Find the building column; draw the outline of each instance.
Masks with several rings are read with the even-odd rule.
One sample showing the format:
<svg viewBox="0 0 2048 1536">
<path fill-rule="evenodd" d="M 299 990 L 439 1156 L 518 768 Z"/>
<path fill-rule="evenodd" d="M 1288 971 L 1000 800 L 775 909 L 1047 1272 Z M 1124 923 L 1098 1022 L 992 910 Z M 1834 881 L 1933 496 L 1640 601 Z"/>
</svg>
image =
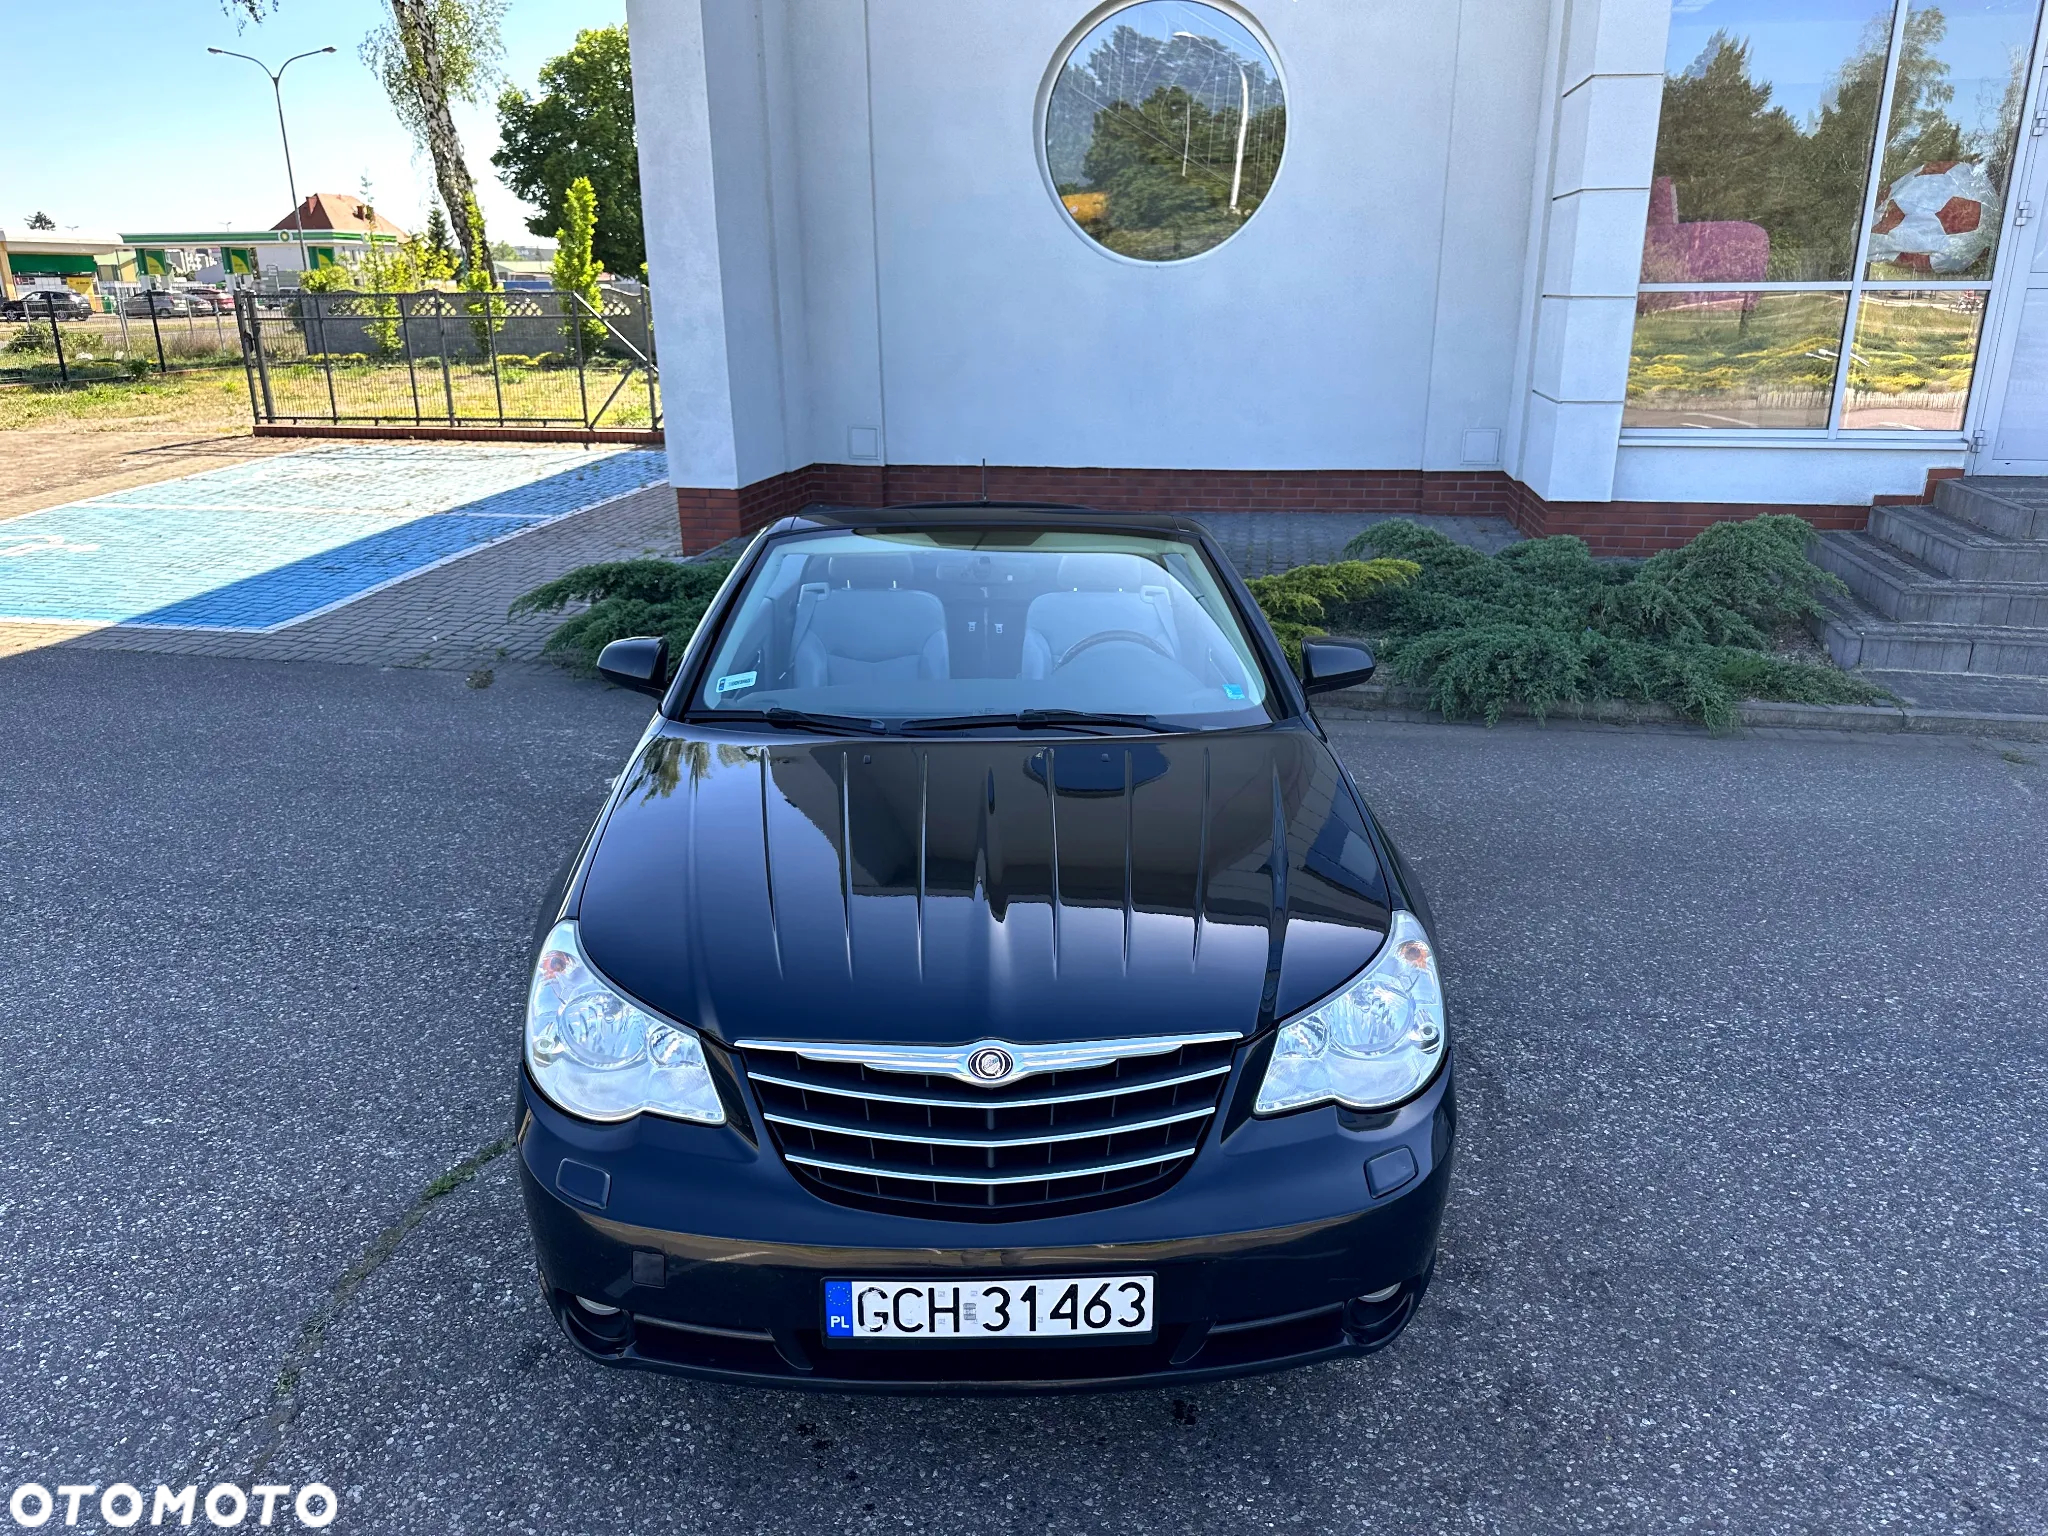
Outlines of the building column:
<svg viewBox="0 0 2048 1536">
<path fill-rule="evenodd" d="M 698 552 L 748 530 L 741 489 L 790 469 L 782 383 L 782 305 L 774 284 L 775 244 L 762 0 L 628 0 L 645 227 L 667 449 L 685 552 Z"/>
<path fill-rule="evenodd" d="M 1545 234 L 1538 270 L 1534 339 L 1520 459 L 1522 481 L 1545 501 L 1607 501 L 1612 496 L 1643 241 L 1661 101 L 1670 0 L 1559 0 L 1567 6 L 1557 91 Z"/>
</svg>

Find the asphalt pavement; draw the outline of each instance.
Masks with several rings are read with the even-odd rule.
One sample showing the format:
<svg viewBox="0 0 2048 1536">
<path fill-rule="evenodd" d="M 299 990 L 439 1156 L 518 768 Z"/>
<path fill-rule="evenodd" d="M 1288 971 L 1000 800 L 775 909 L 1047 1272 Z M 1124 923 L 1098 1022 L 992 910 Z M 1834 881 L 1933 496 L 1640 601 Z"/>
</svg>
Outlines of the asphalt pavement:
<svg viewBox="0 0 2048 1536">
<path fill-rule="evenodd" d="M 571 1354 L 539 1301 L 504 1136 L 531 907 L 647 718 L 646 701 L 563 676 L 508 670 L 483 689 L 449 673 L 50 649 L 0 661 L 0 1495 L 21 1483 L 328 1482 L 341 1493 L 340 1532 L 660 1531 L 2031 1532 L 2048 1530 L 2048 750 L 1966 740 L 1338 723 L 1332 735 L 1434 898 L 1463 1076 L 1460 1159 L 1436 1282 L 1411 1330 L 1377 1358 L 1171 1393 L 991 1400 L 816 1397 L 604 1372 Z"/>
</svg>

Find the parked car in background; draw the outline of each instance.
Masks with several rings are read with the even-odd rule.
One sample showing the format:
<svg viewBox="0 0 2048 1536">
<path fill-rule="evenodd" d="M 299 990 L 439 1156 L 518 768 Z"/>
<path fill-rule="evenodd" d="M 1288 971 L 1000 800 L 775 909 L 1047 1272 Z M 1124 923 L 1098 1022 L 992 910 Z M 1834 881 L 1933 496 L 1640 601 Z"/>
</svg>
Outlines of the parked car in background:
<svg viewBox="0 0 2048 1536">
<path fill-rule="evenodd" d="M 210 287 L 197 286 L 178 290 L 177 295 L 188 300 L 198 313 L 231 313 L 234 307 L 232 295 L 222 290 Z"/>
<path fill-rule="evenodd" d="M 131 295 L 123 304 L 123 313 L 132 316 L 148 317 L 152 312 L 159 317 L 187 317 L 197 312 L 193 301 L 184 293 L 144 290 Z"/>
<path fill-rule="evenodd" d="M 94 307 L 88 299 L 69 288 L 23 290 L 15 299 L 6 301 L 0 312 L 8 319 L 48 319 L 53 313 L 59 319 L 86 319 L 94 313 Z"/>
</svg>

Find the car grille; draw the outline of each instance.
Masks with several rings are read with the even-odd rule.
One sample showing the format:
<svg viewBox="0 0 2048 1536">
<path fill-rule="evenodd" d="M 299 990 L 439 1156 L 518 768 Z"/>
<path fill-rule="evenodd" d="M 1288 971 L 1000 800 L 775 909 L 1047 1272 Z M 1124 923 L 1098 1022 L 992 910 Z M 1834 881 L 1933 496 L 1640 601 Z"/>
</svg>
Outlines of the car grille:
<svg viewBox="0 0 2048 1536">
<path fill-rule="evenodd" d="M 751 1042 L 744 1051 L 744 1067 L 783 1158 L 801 1182 L 835 1203 L 963 1219 L 1006 1220 L 1135 1201 L 1159 1192 L 1183 1173 L 1214 1117 L 1239 1039 L 1189 1044 L 1161 1054 L 1125 1056 L 1101 1066 L 1030 1075 L 988 1090 L 942 1075 L 879 1069 L 862 1063 L 808 1059 L 796 1049 Z"/>
</svg>

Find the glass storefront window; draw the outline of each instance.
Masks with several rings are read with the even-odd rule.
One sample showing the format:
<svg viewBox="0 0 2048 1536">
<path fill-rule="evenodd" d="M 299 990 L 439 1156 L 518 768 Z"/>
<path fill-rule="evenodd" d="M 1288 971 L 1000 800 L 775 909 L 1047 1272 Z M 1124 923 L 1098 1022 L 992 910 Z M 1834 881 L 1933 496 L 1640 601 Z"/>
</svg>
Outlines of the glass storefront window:
<svg viewBox="0 0 2048 1536">
<path fill-rule="evenodd" d="M 1890 290 L 1865 292 L 1860 300 L 1842 415 L 1844 428 L 1872 430 L 1962 430 L 1986 296 L 1982 290 Z"/>
<path fill-rule="evenodd" d="M 1651 428 L 1771 428 L 1783 430 L 1822 428 L 1827 426 L 1847 299 L 1841 293 L 1659 293 L 1640 295 L 1623 426 Z"/>
<path fill-rule="evenodd" d="M 1738 429 L 1819 432 L 1962 430 L 2026 95 L 2041 0 L 1685 0 L 1674 6 L 1624 426 L 1639 429 Z M 1843 324 L 1854 314 L 1855 345 L 1841 346 Z"/>
<path fill-rule="evenodd" d="M 1889 281 L 1990 276 L 2027 80 L 2027 64 L 2036 18 L 2035 0 L 1912 0 L 1905 19 L 1869 248 L 1867 277 Z"/>
<path fill-rule="evenodd" d="M 1710 0 L 1678 9 L 1672 19 L 1642 278 L 1644 282 L 1845 280 L 1851 276 L 1892 25 L 1892 7 L 1867 0 Z"/>
<path fill-rule="evenodd" d="M 1065 215 L 1103 247 L 1136 260 L 1171 261 L 1198 255 L 1227 241 L 1257 210 L 1275 181 L 1286 140 L 1286 104 L 1276 65 L 1247 27 L 1217 8 L 1190 0 L 1139 0 L 1105 17 L 1074 46 L 1054 84 L 1046 114 L 1045 149 L 1048 170 Z"/>
</svg>

